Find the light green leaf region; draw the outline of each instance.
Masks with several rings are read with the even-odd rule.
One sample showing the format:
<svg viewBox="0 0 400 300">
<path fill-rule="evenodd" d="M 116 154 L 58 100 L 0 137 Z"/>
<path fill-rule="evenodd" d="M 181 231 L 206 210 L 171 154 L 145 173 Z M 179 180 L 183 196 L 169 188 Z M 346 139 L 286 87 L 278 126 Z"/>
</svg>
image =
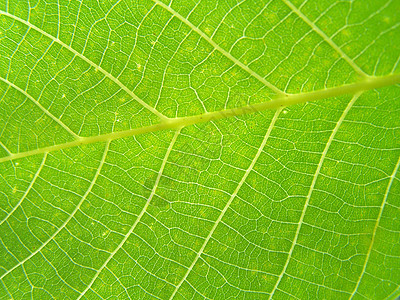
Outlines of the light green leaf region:
<svg viewBox="0 0 400 300">
<path fill-rule="evenodd" d="M 0 299 L 393 299 L 400 294 L 400 2 L 396 0 L 104 0 L 0 0 Z"/>
</svg>

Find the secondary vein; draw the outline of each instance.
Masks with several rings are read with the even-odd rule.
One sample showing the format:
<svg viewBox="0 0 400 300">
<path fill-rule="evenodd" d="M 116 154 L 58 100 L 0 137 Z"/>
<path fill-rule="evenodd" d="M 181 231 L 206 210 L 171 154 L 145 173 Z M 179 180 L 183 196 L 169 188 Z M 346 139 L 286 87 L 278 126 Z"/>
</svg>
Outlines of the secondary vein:
<svg viewBox="0 0 400 300">
<path fill-rule="evenodd" d="M 137 225 L 141 220 L 141 219 L 146 212 L 148 207 L 154 196 L 158 187 L 159 182 L 163 173 L 165 166 L 167 163 L 169 156 L 178 137 L 180 133 L 180 130 L 177 130 L 174 135 L 166 152 L 159 171 L 154 185 L 150 195 L 147 200 L 142 210 L 138 216 L 134 223 L 121 241 L 111 254 L 107 258 L 102 265 L 97 271 L 93 277 L 91 281 L 87 286 L 84 291 L 81 292 L 77 299 L 77 300 L 81 299 L 92 286 L 94 282 L 95 282 L 99 275 L 109 262 L 122 247 L 133 232 Z"/>
<path fill-rule="evenodd" d="M 29 99 L 38 107 L 48 116 L 54 121 L 67 131 L 67 132 L 75 138 L 79 138 L 79 135 L 78 135 L 73 131 L 64 123 L 58 118 L 55 116 L 48 110 L 40 104 L 40 103 L 24 90 L 19 87 L 13 83 L 4 78 L 0 77 L 0 81 L 2 81 L 21 93 Z"/>
<path fill-rule="evenodd" d="M 282 109 L 278 109 L 273 118 L 256 154 L 253 159 L 228 201 L 218 217 L 209 233 L 205 239 L 200 249 L 197 253 L 192 263 L 181 280 L 178 284 L 169 299 L 173 299 L 183 283 L 186 281 L 188 276 L 191 272 L 199 259 L 204 252 L 205 249 L 216 229 L 220 223 L 231 204 L 236 197 L 239 191 L 243 185 L 251 171 L 252 171 L 266 144 Z"/>
<path fill-rule="evenodd" d="M 20 22 L 28 27 L 33 29 L 67 49 L 75 55 L 102 73 L 108 78 L 116 84 L 123 90 L 144 107 L 151 112 L 156 115 L 161 119 L 166 119 L 168 118 L 145 102 L 141 99 L 126 86 L 117 78 L 95 63 L 82 54 L 78 52 L 70 46 L 66 44 L 57 38 L 49 34 L 38 27 L 32 24 L 27 21 L 22 19 L 7 12 L 0 10 L 0 15 L 4 15 Z"/>
<path fill-rule="evenodd" d="M 322 153 L 318 166 L 316 170 L 307 196 L 305 202 L 298 224 L 295 235 L 284 266 L 271 292 L 269 299 L 271 299 L 276 291 L 283 277 L 286 273 L 288 265 L 292 258 L 292 255 L 300 235 L 300 231 L 302 227 L 305 215 L 310 202 L 313 191 L 318 178 L 321 172 L 321 169 L 329 149 L 333 141 L 335 136 L 342 124 L 348 113 L 353 106 L 355 102 L 359 97 L 361 93 L 357 93 L 351 100 L 342 114 L 331 134 Z"/>
<path fill-rule="evenodd" d="M 251 75 L 275 92 L 279 95 L 285 94 L 284 92 L 269 82 L 264 78 L 255 72 L 246 65 L 236 58 L 230 53 L 224 49 L 220 46 L 202 31 L 193 24 L 187 19 L 181 15 L 171 7 L 158 0 L 153 0 L 154 2 L 162 7 L 178 18 L 180 20 L 203 38 L 217 50 L 223 55 L 229 59 L 234 63 Z"/>
<path fill-rule="evenodd" d="M 288 0 L 281 0 L 296 14 L 319 35 L 323 38 L 323 40 L 329 44 L 358 74 L 363 77 L 368 77 L 369 75 L 364 72 L 339 46 L 329 37 L 313 22 L 306 17 L 301 11 Z"/>
<path fill-rule="evenodd" d="M 393 171 L 393 172 L 390 177 L 380 208 L 376 222 L 372 233 L 372 237 L 371 241 L 364 263 L 362 271 L 359 276 L 359 278 L 349 299 L 353 299 L 354 296 L 358 293 L 357 291 L 361 283 L 363 277 L 366 271 L 367 266 L 371 255 L 375 240 L 380 221 L 382 217 L 385 206 L 386 205 L 390 190 L 394 181 L 396 177 L 396 175 L 400 167 L 400 156 Z"/>
<path fill-rule="evenodd" d="M 101 159 L 95 174 L 88 188 L 75 208 L 62 224 L 43 244 L 37 249 L 18 263 L 12 267 L 0 276 L 0 281 L 6 276 L 19 266 L 24 264 L 27 261 L 34 256 L 39 252 L 51 241 L 52 241 L 61 230 L 66 227 L 69 222 L 75 215 L 75 214 L 80 208 L 82 204 L 86 199 L 90 193 L 97 180 L 99 176 L 106 159 L 109 149 L 110 142 L 107 142 Z"/>
</svg>

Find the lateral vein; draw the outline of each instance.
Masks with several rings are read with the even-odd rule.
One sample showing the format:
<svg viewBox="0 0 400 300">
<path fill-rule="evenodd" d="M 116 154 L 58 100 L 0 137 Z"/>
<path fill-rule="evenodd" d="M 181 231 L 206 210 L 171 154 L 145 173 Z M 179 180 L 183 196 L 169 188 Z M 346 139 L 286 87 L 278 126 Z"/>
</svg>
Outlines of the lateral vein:
<svg viewBox="0 0 400 300">
<path fill-rule="evenodd" d="M 32 24 L 27 21 L 22 19 L 7 12 L 0 10 L 0 15 L 4 15 L 14 19 L 33 29 L 57 43 L 71 52 L 76 56 L 80 58 L 93 67 L 98 70 L 102 73 L 108 78 L 119 86 L 123 90 L 144 107 L 151 112 L 156 115 L 161 119 L 166 119 L 168 118 L 145 102 L 141 99 L 126 86 L 118 79 L 101 67 L 74 49 L 57 38 L 49 34 L 38 27 Z"/>
<path fill-rule="evenodd" d="M 197 253 L 195 258 L 183 277 L 176 287 L 174 291 L 170 297 L 170 299 L 173 299 L 180 287 L 187 278 L 190 273 L 198 260 L 203 253 L 207 245 L 215 231 L 218 225 L 221 221 L 231 204 L 236 197 L 239 191 L 246 180 L 251 171 L 253 170 L 254 166 L 262 152 L 271 133 L 282 109 L 278 109 L 275 114 L 262 141 L 258 150 L 252 161 L 231 196 L 215 222 L 211 230 L 205 239 L 200 249 Z"/>
<path fill-rule="evenodd" d="M 37 179 L 42 169 L 45 164 L 47 157 L 47 153 L 45 153 L 43 157 L 42 161 L 40 165 L 32 179 L 28 187 L 23 195 L 18 202 L 12 209 L 0 222 L 0 226 L 8 219 L 21 204 L 26 197 L 29 193 Z"/>
<path fill-rule="evenodd" d="M 180 20 L 203 38 L 216 49 L 222 54 L 248 73 L 254 77 L 272 90 L 279 95 L 284 95 L 285 93 L 274 85 L 267 81 L 267 80 L 251 69 L 246 65 L 236 58 L 230 53 L 224 49 L 215 42 L 201 30 L 198 28 L 187 19 L 181 15 L 171 7 L 158 0 L 153 0 L 154 2 L 162 7 L 178 18 Z"/>
<path fill-rule="evenodd" d="M 377 231 L 384 210 L 385 204 L 386 206 L 388 196 L 393 183 L 400 166 L 400 156 L 393 171 L 393 172 L 390 177 L 380 208 L 376 222 L 372 233 L 372 237 L 371 241 L 365 260 L 362 271 L 360 274 L 359 278 L 355 287 L 349 299 L 352 299 L 355 295 L 356 294 L 362 279 L 365 273 L 366 269 L 372 250 L 374 244 Z"/>
<path fill-rule="evenodd" d="M 313 31 L 314 31 L 323 38 L 323 40 L 329 44 L 358 74 L 363 77 L 369 77 L 369 75 L 364 72 L 339 46 L 329 37 L 313 22 L 306 16 L 295 6 L 288 0 L 281 0 L 296 14 L 307 24 L 311 27 Z"/>
<path fill-rule="evenodd" d="M 349 103 L 339 119 L 329 138 L 323 151 L 321 156 L 310 187 L 298 224 L 295 235 L 284 266 L 271 292 L 269 299 L 272 299 L 274 294 L 278 287 L 286 271 L 293 254 L 294 249 L 297 244 L 297 242 L 304 219 L 306 212 L 310 202 L 311 196 L 314 190 L 315 185 L 318 177 L 319 177 L 322 166 L 327 154 L 330 147 L 333 141 L 335 136 L 348 113 L 354 104 L 361 94 L 361 92 L 355 95 Z"/>
<path fill-rule="evenodd" d="M 38 107 L 48 116 L 63 128 L 76 139 L 80 138 L 80 137 L 58 118 L 53 115 L 53 114 L 40 104 L 40 103 L 24 90 L 17 86 L 13 83 L 4 78 L 0 77 L 0 80 L 7 84 L 13 88 L 21 93 L 29 99 Z"/>
<path fill-rule="evenodd" d="M 80 201 L 72 212 L 67 218 L 64 222 L 42 245 L 28 256 L 15 265 L 0 276 L 0 281 L 8 274 L 18 267 L 23 264 L 43 249 L 50 241 L 54 239 L 57 234 L 63 229 L 74 216 L 75 214 L 80 208 L 82 204 L 85 200 L 91 191 L 97 180 L 100 174 L 102 168 L 105 162 L 107 154 L 109 149 L 110 141 L 108 141 L 105 146 L 103 154 L 98 167 L 94 176 L 88 188 L 85 193 L 82 197 Z"/>
<path fill-rule="evenodd" d="M 85 294 L 91 287 L 101 272 L 118 251 L 124 245 L 126 241 L 134 230 L 147 210 L 148 207 L 156 191 L 160 180 L 162 175 L 169 156 L 171 152 L 176 140 L 180 133 L 180 130 L 177 130 L 174 135 L 166 152 L 159 171 L 154 185 L 150 195 L 147 200 L 142 210 L 129 230 L 121 241 L 111 254 L 109 255 L 102 265 L 97 271 L 90 282 L 85 289 L 79 296 L 77 300 L 81 299 Z"/>
</svg>

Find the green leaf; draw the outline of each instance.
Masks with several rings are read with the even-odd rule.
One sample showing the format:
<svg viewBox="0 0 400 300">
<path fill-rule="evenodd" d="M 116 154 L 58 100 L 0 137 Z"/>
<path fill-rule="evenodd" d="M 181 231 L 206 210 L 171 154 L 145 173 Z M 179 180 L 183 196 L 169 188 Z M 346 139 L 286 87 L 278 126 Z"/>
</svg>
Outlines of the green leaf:
<svg viewBox="0 0 400 300">
<path fill-rule="evenodd" d="M 45 0 L 0 1 L 0 299 L 272 299 L 395 299 L 400 293 L 400 13 L 400 1 L 266 0 L 170 0 Z"/>
</svg>

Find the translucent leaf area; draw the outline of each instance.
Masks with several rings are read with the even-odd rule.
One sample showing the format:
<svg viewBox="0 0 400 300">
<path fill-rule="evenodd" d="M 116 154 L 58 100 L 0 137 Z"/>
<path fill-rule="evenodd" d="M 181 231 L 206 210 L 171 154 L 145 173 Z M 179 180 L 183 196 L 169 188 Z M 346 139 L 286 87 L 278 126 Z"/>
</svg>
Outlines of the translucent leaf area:
<svg viewBox="0 0 400 300">
<path fill-rule="evenodd" d="M 0 299 L 391 299 L 400 294 L 400 0 L 25 0 L 0 0 Z"/>
</svg>

